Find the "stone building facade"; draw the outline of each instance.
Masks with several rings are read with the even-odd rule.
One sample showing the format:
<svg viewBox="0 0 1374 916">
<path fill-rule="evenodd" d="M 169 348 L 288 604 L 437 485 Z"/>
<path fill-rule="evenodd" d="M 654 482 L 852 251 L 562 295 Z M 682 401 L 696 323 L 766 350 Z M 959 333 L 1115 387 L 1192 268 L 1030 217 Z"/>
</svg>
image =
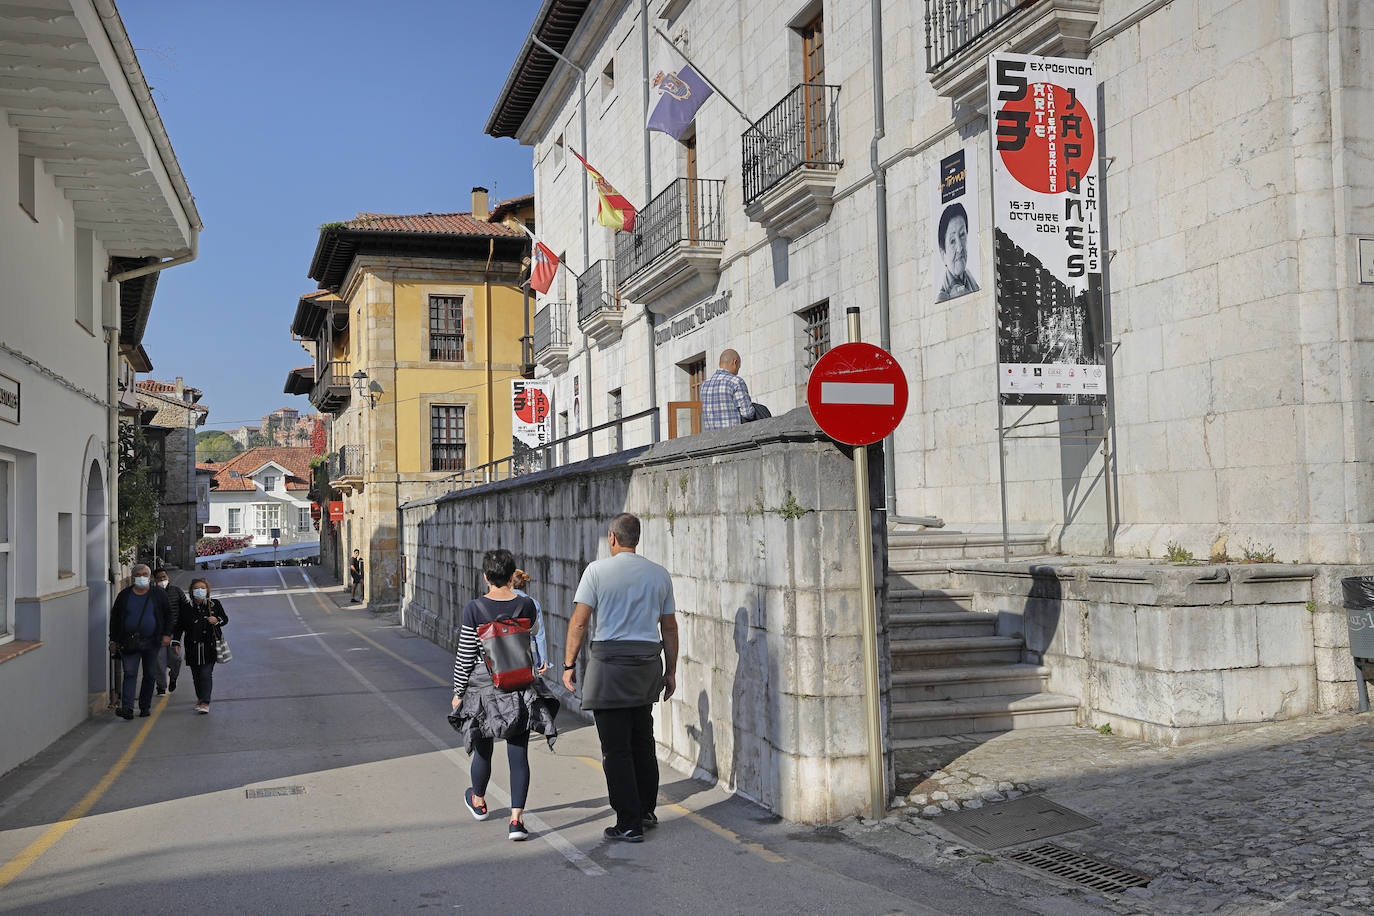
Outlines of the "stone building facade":
<svg viewBox="0 0 1374 916">
<path fill-rule="evenodd" d="M 155 548 L 156 564 L 188 569 L 195 567 L 195 544 L 201 535 L 201 527 L 209 520 L 208 473 L 198 471 L 195 459 L 196 431 L 208 420 L 209 408 L 199 403 L 202 391 L 187 386 L 179 376 L 172 384 L 149 379 L 137 383 L 139 406 L 145 410 L 156 411 L 142 431 L 158 458 L 152 472 L 152 481 L 158 493 L 158 533 Z"/>
<path fill-rule="evenodd" d="M 739 349 L 751 391 L 777 414 L 804 402 L 804 384 L 816 350 L 843 339 L 845 307 L 861 307 L 866 339 L 888 343 L 911 382 L 910 407 L 893 440 L 896 515 L 943 518 L 947 531 L 997 532 L 1000 522 L 990 187 L 985 175 L 975 191 L 983 231 L 969 243 L 986 272 L 979 291 L 939 303 L 930 201 L 940 159 L 961 148 L 990 161 L 985 55 L 993 50 L 1093 59 L 1100 86 L 1112 416 L 1039 406 L 1016 418 L 1052 435 L 1008 442 L 1005 471 L 1011 531 L 1056 551 L 1160 557 L 1171 543 L 1202 558 L 1223 535 L 1231 551 L 1320 564 L 1360 564 L 1374 559 L 1374 357 L 1368 326 L 1374 288 L 1361 282 L 1357 239 L 1374 235 L 1374 127 L 1358 115 L 1374 100 L 1374 61 L 1358 52 L 1374 39 L 1374 7 L 1356 0 L 1296 4 L 1272 0 L 1061 0 L 982 3 L 984 18 L 941 25 L 919 3 L 881 5 L 884 132 L 874 129 L 874 20 L 861 0 L 652 0 L 642 23 L 639 4 L 620 0 L 545 0 L 530 33 L 586 71 L 586 150 L 580 148 L 578 73 L 526 39 L 496 102 L 486 132 L 532 147 L 540 237 L 566 259 L 535 321 L 540 373 L 553 381 L 559 433 L 693 397 L 694 373 L 713 370 L 722 347 Z M 697 114 L 688 143 L 645 132 L 644 80 L 684 66 L 683 51 L 719 90 Z M 641 238 L 592 225 L 582 217 L 583 175 L 574 148 L 640 208 Z M 797 167 L 760 194 L 760 162 L 790 142 L 777 126 L 800 106 L 813 111 L 827 134 Z M 890 323 L 880 324 L 877 221 L 880 183 L 885 186 Z M 669 245 L 649 236 L 682 214 Z M 628 442 L 647 441 L 647 430 L 630 430 Z"/>
</svg>

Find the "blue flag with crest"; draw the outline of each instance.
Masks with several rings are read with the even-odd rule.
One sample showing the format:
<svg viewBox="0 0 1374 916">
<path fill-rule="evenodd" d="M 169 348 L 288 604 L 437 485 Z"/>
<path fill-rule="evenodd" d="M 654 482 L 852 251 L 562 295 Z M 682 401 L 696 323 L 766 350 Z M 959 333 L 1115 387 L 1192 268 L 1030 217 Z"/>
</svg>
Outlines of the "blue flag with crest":
<svg viewBox="0 0 1374 916">
<path fill-rule="evenodd" d="M 650 130 L 657 130 L 679 139 L 707 99 L 714 93 L 706 81 L 689 66 L 685 66 L 675 73 L 665 73 L 661 71 L 654 77 L 653 85 L 661 95 L 651 114 L 647 125 Z"/>
</svg>

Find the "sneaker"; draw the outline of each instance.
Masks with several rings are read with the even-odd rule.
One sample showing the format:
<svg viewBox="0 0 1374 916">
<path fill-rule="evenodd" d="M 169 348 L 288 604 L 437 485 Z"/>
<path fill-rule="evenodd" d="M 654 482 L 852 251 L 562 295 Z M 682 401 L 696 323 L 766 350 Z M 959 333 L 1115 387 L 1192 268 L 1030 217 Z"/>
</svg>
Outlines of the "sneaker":
<svg viewBox="0 0 1374 916">
<path fill-rule="evenodd" d="M 659 825 L 659 820 L 654 812 L 650 812 L 642 815 L 642 826 L 644 830 L 655 828 Z"/>
<path fill-rule="evenodd" d="M 134 714 L 132 708 L 125 706 L 121 706 L 116 709 L 116 715 L 123 719 L 130 720 L 134 717 Z"/>
<path fill-rule="evenodd" d="M 637 826 L 623 828 L 615 826 L 605 828 L 604 835 L 607 839 L 632 843 L 640 843 L 644 841 L 643 829 Z"/>
<path fill-rule="evenodd" d="M 167 695 L 168 691 L 164 688 L 157 688 L 154 694 L 158 697 L 162 697 Z"/>
<path fill-rule="evenodd" d="M 150 709 L 140 709 L 138 716 L 141 717 L 150 717 L 151 713 Z"/>
<path fill-rule="evenodd" d="M 197 703 L 193 708 L 196 713 L 203 714 L 208 714 L 209 710 L 208 704 L 202 703 Z"/>
<path fill-rule="evenodd" d="M 511 841 L 522 841 L 528 838 L 529 835 L 521 819 L 510 822 L 508 836 Z"/>
<path fill-rule="evenodd" d="M 474 794 L 473 789 L 469 788 L 465 790 L 464 799 L 465 805 L 476 820 L 481 821 L 486 820 L 489 814 L 486 804 L 478 804 L 474 802 Z"/>
<path fill-rule="evenodd" d="M 169 680 L 168 688 L 167 689 L 169 694 L 175 692 L 177 686 L 177 682 L 175 678 Z"/>
</svg>

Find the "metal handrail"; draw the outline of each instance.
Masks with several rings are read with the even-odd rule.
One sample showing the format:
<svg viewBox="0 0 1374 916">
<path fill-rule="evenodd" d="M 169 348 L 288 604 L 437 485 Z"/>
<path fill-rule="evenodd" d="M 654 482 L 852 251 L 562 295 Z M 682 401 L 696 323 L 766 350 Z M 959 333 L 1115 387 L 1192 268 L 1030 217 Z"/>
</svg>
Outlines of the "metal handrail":
<svg viewBox="0 0 1374 916">
<path fill-rule="evenodd" d="M 679 178 L 673 181 L 637 215 L 633 233 L 616 233 L 615 242 L 616 279 L 623 284 L 680 242 L 701 243 L 723 243 L 725 239 L 721 205 L 724 185 L 724 180 Z"/>
<path fill-rule="evenodd" d="M 578 295 L 578 320 L 580 325 L 602 308 L 623 309 L 616 292 L 615 275 L 615 262 L 610 259 L 601 259 L 577 277 Z"/>
<path fill-rule="evenodd" d="M 623 428 L 625 424 L 652 417 L 656 428 L 658 411 L 655 407 L 576 432 L 528 450 L 520 456 L 512 455 L 436 480 L 426 482 L 426 497 L 434 498 L 444 494 L 499 481 L 511 479 L 567 463 L 567 447 L 577 439 L 587 438 L 587 458 L 595 457 L 594 435 L 614 429 L 616 443 L 624 443 Z M 561 455 L 562 461 L 550 461 Z"/>
<path fill-rule="evenodd" d="M 932 73 L 957 56 L 1016 12 L 1037 2 L 1037 0 L 924 0 L 925 14 L 927 72 Z"/>
<path fill-rule="evenodd" d="M 746 206 L 799 168 L 837 169 L 844 165 L 840 155 L 837 103 L 840 86 L 804 83 L 792 90 L 772 109 L 747 129 L 742 136 L 744 201 Z"/>
</svg>

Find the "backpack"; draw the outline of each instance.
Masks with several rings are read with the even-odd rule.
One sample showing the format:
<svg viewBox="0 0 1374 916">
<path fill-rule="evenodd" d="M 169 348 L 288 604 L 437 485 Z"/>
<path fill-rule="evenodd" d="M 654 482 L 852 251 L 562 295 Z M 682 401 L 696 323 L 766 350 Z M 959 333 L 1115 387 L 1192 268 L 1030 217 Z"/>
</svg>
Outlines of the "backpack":
<svg viewBox="0 0 1374 916">
<path fill-rule="evenodd" d="M 477 632 L 483 652 L 484 661 L 496 688 L 505 691 L 513 691 L 523 689 L 534 682 L 533 659 L 531 648 L 531 621 L 517 618 L 504 618 L 477 626 Z"/>
</svg>

